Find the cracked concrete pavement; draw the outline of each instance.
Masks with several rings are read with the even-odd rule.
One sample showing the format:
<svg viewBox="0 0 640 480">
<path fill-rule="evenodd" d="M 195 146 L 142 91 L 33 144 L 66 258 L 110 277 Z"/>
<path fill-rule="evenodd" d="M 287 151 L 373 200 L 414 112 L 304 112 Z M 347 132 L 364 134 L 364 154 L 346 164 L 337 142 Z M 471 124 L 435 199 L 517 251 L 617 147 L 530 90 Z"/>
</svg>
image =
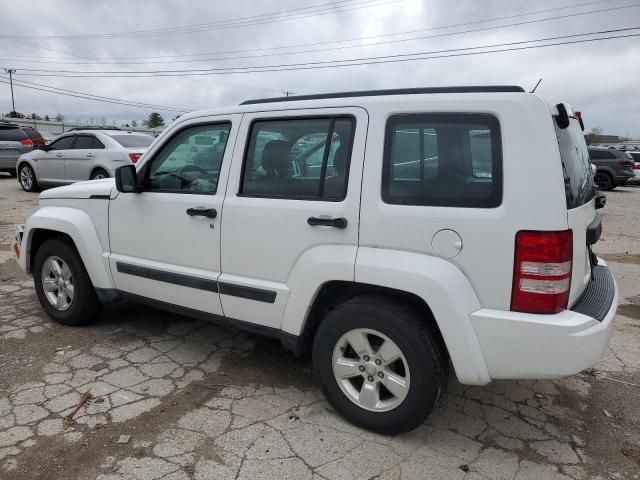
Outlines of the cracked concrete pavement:
<svg viewBox="0 0 640 480">
<path fill-rule="evenodd" d="M 596 367 L 566 379 L 537 381 L 500 381 L 483 388 L 462 386 L 452 377 L 441 405 L 420 428 L 396 438 L 373 434 L 350 425 L 333 412 L 314 383 L 308 359 L 295 359 L 272 340 L 128 303 L 106 308 L 97 323 L 79 329 L 52 324 L 37 303 L 31 279 L 16 268 L 8 250 L 14 223 L 21 223 L 37 207 L 37 195 L 22 192 L 15 180 L 0 175 L 0 479 L 180 480 L 185 479 L 466 479 L 639 479 L 640 471 L 640 188 L 625 187 L 609 193 L 604 215 L 604 235 L 595 250 L 609 262 L 621 290 L 621 305 L 610 347 Z M 72 424 L 65 427 L 64 417 L 72 412 L 86 391 L 92 396 L 74 415 Z M 129 442 L 117 443 L 121 435 L 130 435 Z"/>
</svg>

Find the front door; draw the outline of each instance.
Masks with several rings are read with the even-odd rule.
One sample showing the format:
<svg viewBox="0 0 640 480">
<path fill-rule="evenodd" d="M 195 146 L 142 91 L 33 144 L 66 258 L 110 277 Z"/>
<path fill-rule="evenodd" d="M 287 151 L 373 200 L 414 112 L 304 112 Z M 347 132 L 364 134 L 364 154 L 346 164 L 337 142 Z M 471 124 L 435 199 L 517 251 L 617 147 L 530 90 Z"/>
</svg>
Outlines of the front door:
<svg viewBox="0 0 640 480">
<path fill-rule="evenodd" d="M 60 137 L 50 144 L 49 149 L 39 154 L 37 161 L 38 178 L 39 182 L 48 184 L 65 183 L 65 157 L 72 151 L 75 135 L 71 134 L 66 136 Z"/>
<path fill-rule="evenodd" d="M 173 127 L 166 140 L 158 144 L 138 170 L 143 193 L 120 193 L 111 202 L 109 214 L 110 253 L 110 266 L 116 288 L 128 293 L 195 310 L 222 315 L 217 283 L 220 272 L 220 230 L 223 202 L 233 145 L 241 115 L 232 115 L 223 117 L 207 117 L 189 120 Z"/>
<path fill-rule="evenodd" d="M 358 108 L 322 109 L 244 114 L 227 191 L 222 229 L 222 273 L 219 284 L 222 303 L 226 316 L 274 328 L 280 328 L 284 309 L 291 289 L 298 288 L 316 272 L 315 266 L 339 255 L 346 265 L 342 280 L 353 280 L 353 268 L 357 252 L 361 178 L 368 118 L 366 111 Z M 332 273 L 338 275 L 338 264 Z"/>
</svg>

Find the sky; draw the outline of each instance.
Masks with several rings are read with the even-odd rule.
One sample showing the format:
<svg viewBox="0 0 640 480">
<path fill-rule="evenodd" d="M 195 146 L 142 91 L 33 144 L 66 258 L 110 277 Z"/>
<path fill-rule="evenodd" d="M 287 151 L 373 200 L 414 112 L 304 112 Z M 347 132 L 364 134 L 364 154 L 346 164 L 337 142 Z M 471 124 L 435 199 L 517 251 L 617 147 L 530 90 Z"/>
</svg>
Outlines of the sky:
<svg viewBox="0 0 640 480">
<path fill-rule="evenodd" d="M 636 0 L 459 0 L 273 0 L 260 2 L 248 0 L 221 1 L 199 0 L 30 0 L 28 9 L 8 8 L 6 0 L 0 7 L 0 81 L 6 82 L 5 67 L 14 69 L 16 111 L 51 116 L 61 112 L 67 120 L 121 122 L 146 119 L 151 111 L 159 111 L 167 121 L 183 111 L 235 104 L 247 99 L 335 91 L 453 85 L 516 84 L 530 91 L 541 77 L 538 93 L 563 100 L 582 112 L 587 131 L 598 126 L 605 133 L 640 137 L 640 36 L 556 46 L 477 54 L 484 51 L 640 33 L 640 1 Z M 88 94 L 122 102 L 144 104 L 135 106 L 101 102 L 45 92 L 33 88 Z M 0 113 L 12 110 L 9 85 L 0 82 Z M 335 61 L 379 57 L 380 63 L 335 67 Z M 388 62 L 390 57 L 418 53 L 429 58 L 414 61 Z M 292 64 L 283 71 L 261 71 L 260 66 Z M 313 62 L 328 62 L 333 68 L 308 68 Z M 181 70 L 210 70 L 204 75 L 187 75 Z M 552 37 L 544 42 L 522 43 Z M 579 34 L 607 32 L 589 36 Z"/>
</svg>

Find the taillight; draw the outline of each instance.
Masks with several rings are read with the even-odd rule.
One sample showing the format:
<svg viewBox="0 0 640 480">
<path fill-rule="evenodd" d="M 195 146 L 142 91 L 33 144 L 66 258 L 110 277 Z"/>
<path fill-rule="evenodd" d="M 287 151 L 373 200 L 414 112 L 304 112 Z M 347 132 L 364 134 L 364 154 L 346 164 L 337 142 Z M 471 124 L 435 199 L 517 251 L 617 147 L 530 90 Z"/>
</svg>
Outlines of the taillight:
<svg viewBox="0 0 640 480">
<path fill-rule="evenodd" d="M 635 162 L 634 165 L 634 169 L 640 169 L 640 162 Z"/>
<path fill-rule="evenodd" d="M 25 146 L 33 148 L 34 145 L 32 140 L 30 139 L 22 139 L 24 140 L 20 140 L 20 143 Z"/>
<path fill-rule="evenodd" d="M 627 160 L 620 160 L 619 162 L 622 167 L 629 167 L 633 168 L 634 164 L 634 162 Z"/>
<path fill-rule="evenodd" d="M 517 233 L 515 243 L 515 259 L 511 303 L 511 311 L 541 314 L 550 314 L 557 313 L 567 308 L 571 281 L 573 239 L 571 230 L 546 232 L 542 231 L 521 231 Z"/>
<path fill-rule="evenodd" d="M 136 163 L 142 155 L 141 153 L 129 153 L 129 157 L 132 163 Z"/>
</svg>

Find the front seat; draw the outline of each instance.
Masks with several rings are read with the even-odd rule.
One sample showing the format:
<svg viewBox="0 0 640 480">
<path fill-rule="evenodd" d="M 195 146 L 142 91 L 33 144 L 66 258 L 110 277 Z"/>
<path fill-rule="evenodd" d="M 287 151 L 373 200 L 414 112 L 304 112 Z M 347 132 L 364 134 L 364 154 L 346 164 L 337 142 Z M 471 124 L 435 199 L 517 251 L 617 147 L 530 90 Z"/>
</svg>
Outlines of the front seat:
<svg viewBox="0 0 640 480">
<path fill-rule="evenodd" d="M 261 165 L 266 173 L 266 178 L 288 178 L 290 175 L 292 165 L 291 148 L 291 143 L 281 140 L 272 140 L 266 144 L 262 152 Z"/>
</svg>

